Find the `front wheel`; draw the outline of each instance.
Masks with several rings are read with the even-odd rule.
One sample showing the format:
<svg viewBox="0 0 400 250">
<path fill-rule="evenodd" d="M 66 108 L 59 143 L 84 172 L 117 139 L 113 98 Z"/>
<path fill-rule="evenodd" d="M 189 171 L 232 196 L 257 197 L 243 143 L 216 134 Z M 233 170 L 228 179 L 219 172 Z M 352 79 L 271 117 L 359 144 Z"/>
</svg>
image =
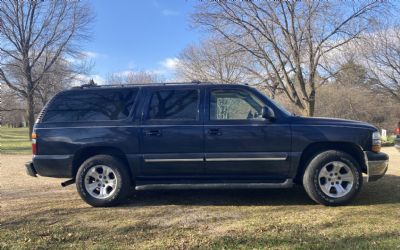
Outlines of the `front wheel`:
<svg viewBox="0 0 400 250">
<path fill-rule="evenodd" d="M 89 204 L 95 207 L 104 207 L 113 206 L 123 202 L 128 193 L 130 188 L 131 188 L 129 175 L 125 166 L 119 159 L 109 155 L 96 155 L 86 160 L 79 169 L 76 176 L 76 184 L 77 190 L 82 199 Z"/>
<path fill-rule="evenodd" d="M 340 151 L 330 150 L 321 153 L 314 157 L 309 163 L 305 171 L 303 178 L 303 184 L 306 191 L 313 200 L 321 204 L 333 206 L 346 204 L 353 200 L 360 190 L 363 182 L 362 175 L 359 164 L 353 157 L 346 153 Z"/>
</svg>

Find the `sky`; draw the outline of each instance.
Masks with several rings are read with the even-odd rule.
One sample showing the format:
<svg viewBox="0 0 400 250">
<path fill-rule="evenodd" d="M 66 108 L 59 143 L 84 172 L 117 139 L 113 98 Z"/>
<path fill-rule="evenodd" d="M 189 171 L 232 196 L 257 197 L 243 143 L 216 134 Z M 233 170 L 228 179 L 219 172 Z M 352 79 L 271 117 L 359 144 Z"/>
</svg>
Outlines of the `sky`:
<svg viewBox="0 0 400 250">
<path fill-rule="evenodd" d="M 195 0 L 149 0 L 145 1 L 133 0 L 120 0 L 116 1 L 106 0 L 95 0 L 91 2 L 96 18 L 92 25 L 93 37 L 84 47 L 86 54 L 94 63 L 91 78 L 100 83 L 111 73 L 119 73 L 123 74 L 127 72 L 144 70 L 154 72 L 164 76 L 166 80 L 173 79 L 173 75 L 179 53 L 188 45 L 197 42 L 201 37 L 200 31 L 190 27 L 190 14 L 196 4 Z"/>
</svg>

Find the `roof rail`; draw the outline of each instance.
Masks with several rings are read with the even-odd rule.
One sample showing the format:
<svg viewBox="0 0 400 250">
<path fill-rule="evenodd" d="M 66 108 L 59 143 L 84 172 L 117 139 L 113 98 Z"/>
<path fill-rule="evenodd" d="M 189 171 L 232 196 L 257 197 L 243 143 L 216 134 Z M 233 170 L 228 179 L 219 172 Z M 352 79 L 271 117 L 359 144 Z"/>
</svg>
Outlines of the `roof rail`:
<svg viewBox="0 0 400 250">
<path fill-rule="evenodd" d="M 119 87 L 124 87 L 143 86 L 149 86 L 166 85 L 170 85 L 189 84 L 214 84 L 210 82 L 203 82 L 196 80 L 194 80 L 190 82 L 175 82 L 155 83 L 145 83 L 125 84 L 106 84 L 102 85 L 92 84 L 84 84 L 80 86 L 76 86 L 71 88 L 74 89 L 80 89 L 92 88 L 96 88 Z"/>
<path fill-rule="evenodd" d="M 73 87 L 76 88 L 83 88 L 81 89 L 85 88 L 100 87 L 99 85 L 93 84 L 82 84 L 81 86 Z"/>
</svg>

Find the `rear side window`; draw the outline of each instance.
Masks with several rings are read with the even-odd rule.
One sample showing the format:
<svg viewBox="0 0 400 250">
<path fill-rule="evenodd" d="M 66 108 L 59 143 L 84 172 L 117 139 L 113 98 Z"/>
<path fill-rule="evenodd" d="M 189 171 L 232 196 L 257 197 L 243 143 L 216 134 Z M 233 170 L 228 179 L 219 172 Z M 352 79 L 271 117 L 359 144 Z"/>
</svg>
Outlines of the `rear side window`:
<svg viewBox="0 0 400 250">
<path fill-rule="evenodd" d="M 161 90 L 152 92 L 151 95 L 147 113 L 147 120 L 198 120 L 199 94 L 199 90 Z"/>
<path fill-rule="evenodd" d="M 99 90 L 77 91 L 71 91 L 63 93 L 55 97 L 55 98 L 50 104 L 43 118 L 42 122 L 65 122 L 88 121 L 101 121 L 122 120 L 128 117 L 137 93 L 137 89 L 124 89 L 122 90 Z"/>
</svg>

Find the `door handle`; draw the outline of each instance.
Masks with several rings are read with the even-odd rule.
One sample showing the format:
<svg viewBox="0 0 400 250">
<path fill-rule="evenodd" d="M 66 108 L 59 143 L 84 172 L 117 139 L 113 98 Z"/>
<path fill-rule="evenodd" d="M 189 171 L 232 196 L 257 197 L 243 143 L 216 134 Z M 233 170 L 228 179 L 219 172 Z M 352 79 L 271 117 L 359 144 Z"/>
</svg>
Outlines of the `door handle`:
<svg viewBox="0 0 400 250">
<path fill-rule="evenodd" d="M 219 129 L 209 129 L 208 132 L 209 135 L 213 135 L 220 136 L 222 135 L 222 131 Z"/>
<path fill-rule="evenodd" d="M 143 132 L 145 133 L 144 134 L 147 136 L 161 136 L 162 134 L 160 130 L 147 130 Z"/>
</svg>

